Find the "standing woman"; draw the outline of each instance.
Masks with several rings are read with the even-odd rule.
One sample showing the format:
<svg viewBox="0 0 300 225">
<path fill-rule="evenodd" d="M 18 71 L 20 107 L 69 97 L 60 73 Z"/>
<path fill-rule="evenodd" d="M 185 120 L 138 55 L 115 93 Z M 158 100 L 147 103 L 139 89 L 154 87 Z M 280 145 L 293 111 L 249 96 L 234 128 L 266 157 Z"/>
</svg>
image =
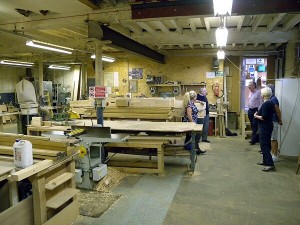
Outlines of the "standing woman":
<svg viewBox="0 0 300 225">
<path fill-rule="evenodd" d="M 272 90 L 268 87 L 266 87 L 261 90 L 261 94 L 264 100 L 264 102 L 259 110 L 254 115 L 254 117 L 258 120 L 260 140 L 260 145 L 263 156 L 263 161 L 256 164 L 260 165 L 264 165 L 265 167 L 261 170 L 265 172 L 274 171 L 275 169 L 274 163 L 271 154 L 271 137 L 273 129 L 273 115 L 275 112 L 275 107 L 272 101 L 270 101 L 270 97 L 272 96 Z"/>
<path fill-rule="evenodd" d="M 195 105 L 197 95 L 195 91 L 190 91 L 185 94 L 183 104 L 184 102 L 185 110 L 185 114 L 183 120 L 185 122 L 192 122 L 197 123 L 198 115 L 198 110 L 196 106 Z M 195 141 L 195 147 L 196 153 L 197 155 L 205 153 L 206 151 L 201 150 L 199 146 L 200 136 L 200 134 L 196 134 Z M 191 140 L 191 132 L 187 132 L 189 133 L 186 133 L 185 144 L 185 146 L 187 146 Z"/>
</svg>

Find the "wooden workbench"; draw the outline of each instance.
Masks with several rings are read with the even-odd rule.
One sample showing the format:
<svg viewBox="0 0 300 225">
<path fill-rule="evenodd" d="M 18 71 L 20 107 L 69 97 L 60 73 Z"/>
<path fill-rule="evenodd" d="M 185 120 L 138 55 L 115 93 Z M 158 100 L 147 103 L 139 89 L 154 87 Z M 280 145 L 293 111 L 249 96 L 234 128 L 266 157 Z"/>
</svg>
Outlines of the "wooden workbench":
<svg viewBox="0 0 300 225">
<path fill-rule="evenodd" d="M 43 160 L 24 169 L 19 169 L 14 166 L 12 162 L 8 162 L 0 161 L 0 181 L 8 180 L 8 190 L 10 198 L 10 207 L 0 213 L 0 217 L 1 225 L 9 225 L 13 224 L 24 225 L 68 225 L 79 215 L 79 205 L 76 195 L 78 191 L 75 188 L 74 175 L 75 165 L 74 156 L 67 156 L 63 159 L 55 161 L 51 160 Z M 20 202 L 19 201 L 17 183 L 25 179 L 30 180 L 32 187 L 32 195 Z"/>
<path fill-rule="evenodd" d="M 116 133 L 120 132 L 125 133 L 132 133 L 136 134 L 142 132 L 149 134 L 157 135 L 161 136 L 168 135 L 184 134 L 188 132 L 192 132 L 192 144 L 191 157 L 190 172 L 193 173 L 195 168 L 195 164 L 196 156 L 194 142 L 195 144 L 195 133 L 198 133 L 202 131 L 202 125 L 199 125 L 192 122 L 160 122 L 138 121 L 110 121 L 104 120 L 104 127 L 111 127 L 112 132 Z M 59 131 L 66 131 L 70 129 L 70 126 L 56 126 L 48 127 L 42 126 L 40 127 L 28 126 L 28 133 L 36 132 Z M 91 120 L 80 121 L 82 120 L 77 120 L 78 124 L 82 125 L 91 126 Z M 93 124 L 97 124 L 95 120 L 93 120 Z M 164 163 L 163 159 L 160 159 L 160 162 Z M 162 157 L 164 157 L 162 153 Z"/>
</svg>

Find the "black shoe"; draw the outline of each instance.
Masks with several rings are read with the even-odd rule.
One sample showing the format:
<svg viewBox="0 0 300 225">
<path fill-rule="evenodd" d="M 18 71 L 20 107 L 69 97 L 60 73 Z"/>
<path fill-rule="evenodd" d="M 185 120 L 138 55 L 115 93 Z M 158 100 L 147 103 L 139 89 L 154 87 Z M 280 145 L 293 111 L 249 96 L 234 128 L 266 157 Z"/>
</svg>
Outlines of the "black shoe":
<svg viewBox="0 0 300 225">
<path fill-rule="evenodd" d="M 276 171 L 275 166 L 267 166 L 263 168 L 262 171 L 266 172 L 275 171 L 275 169 Z"/>
<path fill-rule="evenodd" d="M 257 151 L 261 154 L 263 154 L 261 150 Z"/>
<path fill-rule="evenodd" d="M 202 142 L 210 143 L 210 141 L 208 140 L 202 140 Z"/>
<path fill-rule="evenodd" d="M 264 162 L 260 161 L 262 162 L 258 162 L 257 165 L 261 165 L 266 166 Z"/>
<path fill-rule="evenodd" d="M 197 155 L 203 154 L 207 152 L 204 150 L 197 149 L 196 152 Z"/>
<path fill-rule="evenodd" d="M 249 141 L 250 145 L 255 145 L 255 142 L 250 141 L 250 143 Z"/>
</svg>

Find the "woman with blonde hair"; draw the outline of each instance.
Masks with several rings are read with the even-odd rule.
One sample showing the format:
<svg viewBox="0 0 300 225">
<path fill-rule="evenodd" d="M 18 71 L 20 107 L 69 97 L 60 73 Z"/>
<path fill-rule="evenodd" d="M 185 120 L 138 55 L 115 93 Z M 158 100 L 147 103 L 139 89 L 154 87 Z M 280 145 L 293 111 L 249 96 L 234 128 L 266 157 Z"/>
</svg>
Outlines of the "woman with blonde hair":
<svg viewBox="0 0 300 225">
<path fill-rule="evenodd" d="M 195 105 L 197 95 L 195 91 L 191 91 L 186 93 L 185 93 L 183 102 L 185 107 L 185 114 L 183 120 L 185 122 L 192 122 L 197 123 L 198 115 L 198 110 L 196 106 Z M 195 138 L 195 147 L 196 153 L 197 155 L 205 153 L 206 151 L 201 150 L 199 146 L 200 135 L 198 133 Z M 187 146 L 190 144 L 191 140 L 191 132 L 189 132 L 186 134 L 185 145 L 186 149 L 190 149 Z"/>
<path fill-rule="evenodd" d="M 270 102 L 270 97 L 272 96 L 272 92 L 271 88 L 267 87 L 266 87 L 261 90 L 261 96 L 263 97 L 264 101 L 264 102 L 258 111 L 254 115 L 254 117 L 258 120 L 259 130 L 260 140 L 259 138 L 260 143 L 260 147 L 262 152 L 263 157 L 263 161 L 262 161 L 256 164 L 260 165 L 264 165 L 265 167 L 261 170 L 265 172 L 274 171 L 275 169 L 274 163 L 271 154 L 271 137 L 273 129 L 273 115 L 275 112 L 275 106 L 271 100 Z"/>
</svg>

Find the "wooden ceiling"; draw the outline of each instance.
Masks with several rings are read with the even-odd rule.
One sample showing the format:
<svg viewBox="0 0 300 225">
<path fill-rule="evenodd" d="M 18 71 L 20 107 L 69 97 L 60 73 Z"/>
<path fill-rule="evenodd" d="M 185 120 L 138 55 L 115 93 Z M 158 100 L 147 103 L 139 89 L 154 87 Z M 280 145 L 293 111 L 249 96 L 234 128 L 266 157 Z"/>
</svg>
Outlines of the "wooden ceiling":
<svg viewBox="0 0 300 225">
<path fill-rule="evenodd" d="M 9 58 L 39 57 L 42 53 L 43 57 L 56 58 L 67 57 L 59 54 L 30 47 L 25 45 L 26 40 L 33 39 L 77 49 L 70 57 L 77 58 L 84 57 L 87 52 L 94 53 L 94 43 L 88 36 L 88 21 L 93 21 L 106 26 L 137 42 L 165 55 L 183 52 L 191 50 L 200 54 L 214 54 L 217 50 L 215 38 L 215 31 L 220 25 L 220 18 L 213 16 L 212 0 L 192 1 L 157 1 L 93 0 L 45 0 L 41 1 L 35 0 L 0 0 L 0 59 Z M 300 3 L 296 0 L 285 0 L 285 6 L 277 5 L 278 0 L 268 1 L 259 1 L 266 3 L 258 8 L 254 3 L 260 0 L 243 1 L 247 4 L 234 6 L 232 15 L 226 18 L 226 27 L 230 30 L 225 51 L 231 54 L 241 55 L 253 52 L 270 54 L 275 52 L 277 47 L 284 43 L 291 42 L 299 42 Z M 124 51 L 112 46 L 106 41 L 103 48 L 104 53 L 113 55 Z M 249 10 L 243 9 L 251 2 L 252 6 Z M 273 2 L 274 8 L 267 4 Z M 255 8 L 259 13 L 253 14 Z M 269 8 L 270 13 L 264 12 Z M 238 1 L 234 0 L 233 5 Z"/>
</svg>

